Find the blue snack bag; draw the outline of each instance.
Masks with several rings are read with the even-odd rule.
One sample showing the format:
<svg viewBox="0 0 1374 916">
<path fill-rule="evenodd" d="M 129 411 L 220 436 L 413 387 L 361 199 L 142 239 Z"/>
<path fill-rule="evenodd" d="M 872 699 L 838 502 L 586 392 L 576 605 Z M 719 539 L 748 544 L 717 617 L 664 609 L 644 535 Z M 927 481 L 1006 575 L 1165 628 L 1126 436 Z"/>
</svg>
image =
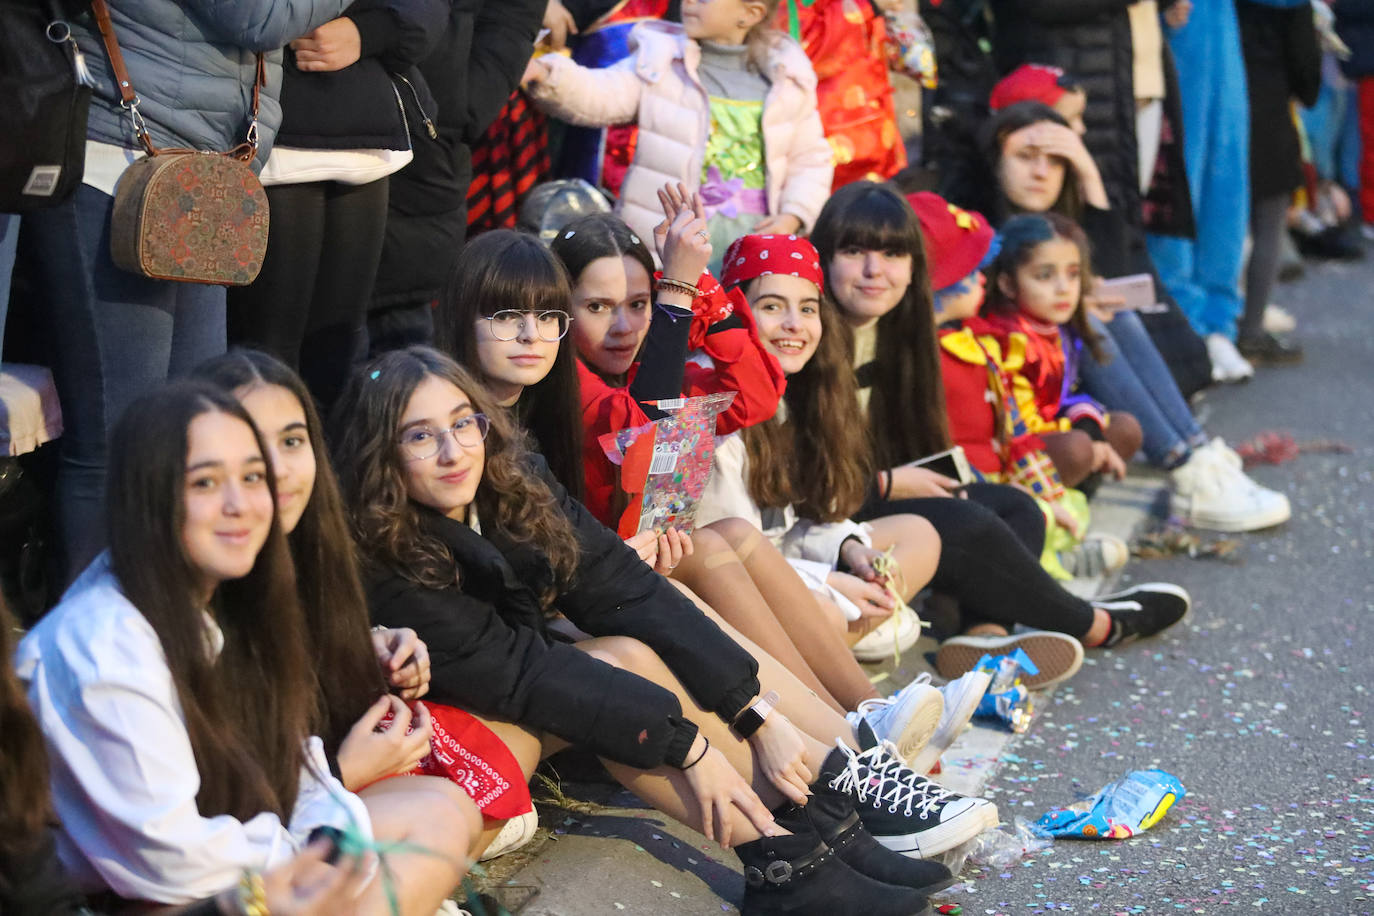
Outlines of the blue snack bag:
<svg viewBox="0 0 1374 916">
<path fill-rule="evenodd" d="M 1034 675 L 1039 673 L 1038 668 L 1024 651 L 1018 648 L 1012 654 L 996 657 L 984 654 L 974 666 L 974 670 L 986 671 L 993 680 L 974 713 L 976 717 L 993 719 L 1005 725 L 1015 733 L 1023 733 L 1028 729 L 1033 711 L 1033 703 L 1026 687 L 1020 683 L 1021 674 Z"/>
<path fill-rule="evenodd" d="M 1174 775 L 1159 769 L 1128 772 L 1121 780 L 1109 784 L 1090 797 L 1065 808 L 1055 809 L 1042 816 L 1034 826 L 1041 835 L 1057 838 L 1122 839 L 1131 837 L 1148 829 L 1158 822 L 1176 801 L 1186 796 L 1186 790 Z"/>
</svg>

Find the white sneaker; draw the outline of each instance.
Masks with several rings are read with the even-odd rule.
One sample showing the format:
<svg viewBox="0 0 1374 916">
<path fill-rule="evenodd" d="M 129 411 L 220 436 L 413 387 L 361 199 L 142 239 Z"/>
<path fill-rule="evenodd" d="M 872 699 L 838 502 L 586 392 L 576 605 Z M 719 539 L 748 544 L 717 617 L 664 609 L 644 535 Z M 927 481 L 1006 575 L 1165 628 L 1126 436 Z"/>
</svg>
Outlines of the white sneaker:
<svg viewBox="0 0 1374 916">
<path fill-rule="evenodd" d="M 1262 329 L 1268 333 L 1278 335 L 1291 334 L 1296 330 L 1297 324 L 1295 317 L 1283 307 L 1271 303 L 1267 305 L 1264 311 L 1262 321 Z"/>
<path fill-rule="evenodd" d="M 1084 540 L 1071 551 L 1061 551 L 1058 555 L 1061 564 L 1074 578 L 1092 578 L 1112 573 L 1122 568 L 1130 558 L 1130 549 L 1125 541 L 1114 535 L 1103 533 L 1094 533 L 1086 536 Z"/>
<path fill-rule="evenodd" d="M 943 706 L 944 712 L 934 733 L 926 744 L 908 765 L 918 773 L 926 774 L 935 766 L 941 756 L 964 730 L 991 683 L 991 675 L 983 671 L 970 671 L 940 688 L 944 701 Z"/>
<path fill-rule="evenodd" d="M 1245 532 L 1271 527 L 1287 521 L 1291 516 L 1291 506 L 1285 495 L 1261 486 L 1249 478 L 1235 465 L 1239 458 L 1218 439 L 1195 451 L 1186 463 L 1170 472 L 1174 487 L 1171 509 L 1191 526 L 1225 532 Z"/>
<path fill-rule="evenodd" d="M 856 712 L 849 713 L 846 718 L 857 731 L 859 718 L 865 720 L 879 741 L 892 742 L 904 762 L 909 763 L 926 745 L 942 721 L 944 710 L 944 697 L 940 690 L 930 685 L 930 674 L 923 673 L 890 698 L 878 698 L 861 701 Z"/>
<path fill-rule="evenodd" d="M 538 817 L 536 812 L 532 810 L 507 821 L 490 845 L 481 855 L 479 861 L 487 861 L 516 850 L 527 844 L 534 836 L 538 827 Z"/>
<path fill-rule="evenodd" d="M 920 617 L 908 606 L 901 606 L 889 617 L 859 640 L 851 650 L 856 659 L 862 662 L 873 662 L 885 660 L 908 650 L 919 638 L 921 630 Z"/>
<path fill-rule="evenodd" d="M 1214 381 L 1227 383 L 1249 380 L 1254 374 L 1254 368 L 1240 353 L 1233 342 L 1223 334 L 1213 333 L 1204 338 L 1212 366 L 1212 376 Z"/>
<path fill-rule="evenodd" d="M 1212 437 L 1200 450 L 1208 451 L 1225 465 L 1241 473 L 1244 466 L 1243 458 L 1233 449 L 1229 447 L 1221 437 Z"/>
</svg>

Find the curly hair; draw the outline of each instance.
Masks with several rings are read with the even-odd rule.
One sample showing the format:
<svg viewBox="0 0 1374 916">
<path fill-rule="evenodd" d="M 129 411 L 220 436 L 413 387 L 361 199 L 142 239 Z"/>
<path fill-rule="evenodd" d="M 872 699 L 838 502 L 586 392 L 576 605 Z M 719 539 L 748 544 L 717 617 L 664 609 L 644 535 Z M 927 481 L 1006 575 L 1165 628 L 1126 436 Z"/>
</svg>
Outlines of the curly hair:
<svg viewBox="0 0 1374 916">
<path fill-rule="evenodd" d="M 389 570 L 425 588 L 442 589 L 461 584 L 462 571 L 448 547 L 421 524 L 420 508 L 409 498 L 397 435 L 406 408 L 416 388 L 430 376 L 448 382 L 466 394 L 475 410 L 486 415 L 491 423 L 485 443 L 485 464 L 474 501 L 486 536 L 536 548 L 544 555 L 554 572 L 554 586 L 541 597 L 547 610 L 558 592 L 569 588 L 577 571 L 579 557 L 575 532 L 547 483 L 535 472 L 525 435 L 473 376 L 448 357 L 433 348 L 414 346 L 382 355 L 355 371 L 336 405 L 330 424 L 335 465 L 363 562 Z"/>
</svg>

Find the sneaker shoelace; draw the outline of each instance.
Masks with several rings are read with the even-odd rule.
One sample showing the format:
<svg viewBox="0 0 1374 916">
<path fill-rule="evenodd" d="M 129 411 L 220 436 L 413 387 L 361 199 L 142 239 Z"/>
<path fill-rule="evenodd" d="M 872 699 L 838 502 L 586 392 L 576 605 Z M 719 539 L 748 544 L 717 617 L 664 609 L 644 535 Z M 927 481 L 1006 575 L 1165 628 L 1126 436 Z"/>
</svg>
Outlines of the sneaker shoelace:
<svg viewBox="0 0 1374 916">
<path fill-rule="evenodd" d="M 903 764 L 896 747 L 888 740 L 862 752 L 855 752 L 837 738 L 836 744 L 845 754 L 847 759 L 846 768 L 829 782 L 830 787 L 838 791 L 854 794 L 858 801 L 866 802 L 871 794 L 874 798 L 873 807 L 877 808 L 882 803 L 887 803 L 889 813 L 896 813 L 904 807 L 904 813 L 909 817 L 915 810 L 923 817 L 929 816 L 937 804 L 956 797 L 954 793 L 923 777 Z"/>
</svg>

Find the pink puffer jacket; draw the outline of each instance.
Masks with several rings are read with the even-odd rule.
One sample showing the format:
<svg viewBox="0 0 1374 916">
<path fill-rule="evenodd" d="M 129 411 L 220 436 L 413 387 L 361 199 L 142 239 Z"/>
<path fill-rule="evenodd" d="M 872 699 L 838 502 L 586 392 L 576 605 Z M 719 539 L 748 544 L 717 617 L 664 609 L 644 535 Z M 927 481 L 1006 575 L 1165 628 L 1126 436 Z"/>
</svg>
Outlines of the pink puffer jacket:
<svg viewBox="0 0 1374 916">
<path fill-rule="evenodd" d="M 547 112 L 577 125 L 598 127 L 638 121 L 639 135 L 633 163 L 628 169 L 617 208 L 622 218 L 647 241 L 664 215 L 655 193 L 666 182 L 683 182 L 690 190 L 700 187 L 710 114 L 707 92 L 696 75 L 701 51 L 679 25 L 654 20 L 636 25 L 629 38 L 630 56 L 607 69 L 588 69 L 558 55 L 540 58 L 550 69 L 550 77 L 528 86 L 529 95 Z M 792 213 L 809 229 L 830 194 L 834 161 L 817 112 L 816 76 L 802 48 L 786 36 L 776 35 L 765 73 L 771 84 L 762 115 L 766 168 L 766 197 L 769 214 Z"/>
</svg>

